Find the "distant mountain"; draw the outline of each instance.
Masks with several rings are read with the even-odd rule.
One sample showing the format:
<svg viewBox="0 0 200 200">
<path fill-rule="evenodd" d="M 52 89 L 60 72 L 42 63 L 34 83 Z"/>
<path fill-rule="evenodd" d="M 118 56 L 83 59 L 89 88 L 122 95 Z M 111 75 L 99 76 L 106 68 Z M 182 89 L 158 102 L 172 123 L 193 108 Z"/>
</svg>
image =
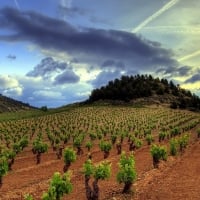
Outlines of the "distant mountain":
<svg viewBox="0 0 200 200">
<path fill-rule="evenodd" d="M 12 112 L 22 110 L 28 110 L 36 108 L 34 107 L 33 107 L 26 103 L 24 103 L 20 101 L 15 100 L 11 98 L 4 96 L 0 94 L 0 113 L 7 112 Z"/>
<path fill-rule="evenodd" d="M 153 78 L 151 75 L 138 75 L 134 76 L 122 76 L 121 79 L 116 79 L 112 81 L 109 81 L 107 85 L 93 90 L 87 102 L 92 103 L 98 101 L 108 101 L 112 102 L 117 101 L 133 103 L 152 104 L 168 104 L 172 108 L 188 108 L 197 110 L 200 110 L 200 99 L 197 95 L 193 94 L 188 90 L 183 89 L 179 85 L 175 85 L 173 82 L 166 79 Z"/>
</svg>

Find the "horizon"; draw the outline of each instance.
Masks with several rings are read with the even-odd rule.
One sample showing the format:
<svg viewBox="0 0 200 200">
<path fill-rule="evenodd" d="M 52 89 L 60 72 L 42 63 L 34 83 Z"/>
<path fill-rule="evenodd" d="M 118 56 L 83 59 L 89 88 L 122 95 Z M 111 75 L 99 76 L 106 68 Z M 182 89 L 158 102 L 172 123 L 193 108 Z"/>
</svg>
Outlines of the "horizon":
<svg viewBox="0 0 200 200">
<path fill-rule="evenodd" d="M 200 57 L 199 42 L 200 25 L 198 21 L 200 1 L 174 0 L 169 1 L 163 0 L 159 1 L 153 0 L 150 5 L 148 0 L 129 0 L 125 2 L 118 0 L 105 1 L 74 0 L 48 0 L 48 3 L 22 0 L 2 0 L 0 7 L 1 12 L 0 17 L 0 94 L 29 104 L 36 107 L 47 106 L 48 108 L 61 106 L 86 100 L 93 89 L 98 88 L 123 75 L 150 74 L 154 77 L 164 78 L 200 96 L 200 70 L 199 63 Z"/>
</svg>

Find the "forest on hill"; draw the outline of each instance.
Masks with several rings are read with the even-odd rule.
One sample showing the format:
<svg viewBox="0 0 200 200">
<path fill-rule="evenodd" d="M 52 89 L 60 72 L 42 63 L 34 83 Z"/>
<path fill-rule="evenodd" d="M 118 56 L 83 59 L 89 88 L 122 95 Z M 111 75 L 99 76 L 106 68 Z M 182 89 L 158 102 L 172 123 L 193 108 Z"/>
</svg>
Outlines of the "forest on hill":
<svg viewBox="0 0 200 200">
<path fill-rule="evenodd" d="M 134 76 L 123 76 L 119 79 L 116 79 L 112 81 L 109 81 L 107 85 L 93 90 L 88 100 L 89 103 L 92 103 L 96 101 L 103 100 L 110 100 L 114 101 L 117 100 L 127 102 L 133 101 L 139 98 L 156 97 L 160 96 L 164 98 L 168 97 L 168 101 L 170 98 L 170 104 L 171 108 L 188 108 L 198 110 L 200 109 L 200 98 L 196 95 L 191 93 L 191 91 L 182 88 L 178 85 L 174 84 L 173 81 L 168 81 L 167 79 L 163 79 L 155 78 L 151 75 L 136 75 Z"/>
</svg>

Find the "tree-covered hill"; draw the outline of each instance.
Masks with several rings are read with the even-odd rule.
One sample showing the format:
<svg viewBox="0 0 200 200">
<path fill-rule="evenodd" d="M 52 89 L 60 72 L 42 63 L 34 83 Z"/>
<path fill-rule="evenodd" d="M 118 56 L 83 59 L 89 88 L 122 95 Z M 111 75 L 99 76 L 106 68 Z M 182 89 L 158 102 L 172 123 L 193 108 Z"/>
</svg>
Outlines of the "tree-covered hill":
<svg viewBox="0 0 200 200">
<path fill-rule="evenodd" d="M 197 95 L 193 94 L 188 90 L 183 89 L 179 85 L 175 85 L 173 82 L 166 79 L 153 78 L 151 75 L 136 75 L 134 76 L 122 76 L 121 79 L 116 79 L 113 81 L 109 81 L 107 85 L 102 87 L 98 89 L 94 89 L 91 94 L 88 101 L 90 103 L 101 100 L 108 100 L 115 101 L 115 100 L 127 102 L 135 102 L 139 99 L 149 99 L 149 101 L 156 101 L 159 103 L 168 103 L 173 108 L 181 108 L 200 109 L 200 99 Z"/>
</svg>

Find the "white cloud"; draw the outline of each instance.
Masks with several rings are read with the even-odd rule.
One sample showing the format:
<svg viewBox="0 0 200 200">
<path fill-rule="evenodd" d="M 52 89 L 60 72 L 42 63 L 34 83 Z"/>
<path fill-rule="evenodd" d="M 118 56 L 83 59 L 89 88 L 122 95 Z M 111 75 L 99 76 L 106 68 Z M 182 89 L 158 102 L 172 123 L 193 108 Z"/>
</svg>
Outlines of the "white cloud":
<svg viewBox="0 0 200 200">
<path fill-rule="evenodd" d="M 11 88 L 3 90 L 2 94 L 6 96 L 13 97 L 17 96 L 21 96 L 23 92 L 23 88 L 21 87 L 14 87 L 16 88 Z"/>
<path fill-rule="evenodd" d="M 8 75 L 0 75 L 0 92 L 4 95 L 12 97 L 14 96 L 18 96 L 22 95 L 23 91 L 23 87 L 16 78 L 12 77 Z"/>
<path fill-rule="evenodd" d="M 52 99 L 64 99 L 64 97 L 61 92 L 49 90 L 37 90 L 39 91 L 34 91 L 33 94 L 33 96 L 45 99 L 51 98 Z"/>
</svg>

